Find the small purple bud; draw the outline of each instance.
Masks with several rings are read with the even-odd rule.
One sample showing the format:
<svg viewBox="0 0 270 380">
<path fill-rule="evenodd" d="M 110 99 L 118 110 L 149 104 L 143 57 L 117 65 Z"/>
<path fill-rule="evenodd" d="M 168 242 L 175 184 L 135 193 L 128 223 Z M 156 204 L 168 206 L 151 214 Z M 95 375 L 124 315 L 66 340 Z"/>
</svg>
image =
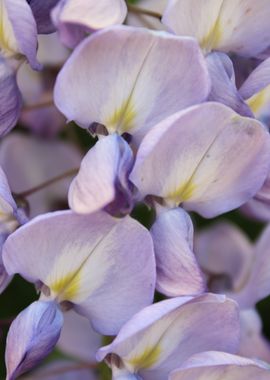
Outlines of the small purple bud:
<svg viewBox="0 0 270 380">
<path fill-rule="evenodd" d="M 59 338 L 63 322 L 62 314 L 55 302 L 36 301 L 20 313 L 12 323 L 9 330 L 7 338 L 5 358 L 7 373 L 6 380 L 13 380 L 23 373 L 33 368 L 52 351 Z"/>
</svg>

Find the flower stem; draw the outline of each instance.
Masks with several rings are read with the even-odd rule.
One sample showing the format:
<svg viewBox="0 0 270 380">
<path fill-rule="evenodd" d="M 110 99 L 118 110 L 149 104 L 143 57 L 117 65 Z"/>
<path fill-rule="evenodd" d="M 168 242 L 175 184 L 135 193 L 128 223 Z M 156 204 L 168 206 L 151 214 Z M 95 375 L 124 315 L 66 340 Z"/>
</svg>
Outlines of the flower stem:
<svg viewBox="0 0 270 380">
<path fill-rule="evenodd" d="M 129 3 L 128 7 L 128 11 L 132 13 L 140 15 L 144 15 L 156 18 L 160 20 L 161 20 L 162 16 L 160 13 L 153 11 L 145 9 L 139 8 L 137 6 L 131 5 Z"/>
<path fill-rule="evenodd" d="M 14 196 L 19 198 L 23 198 L 31 195 L 59 181 L 68 177 L 76 175 L 79 169 L 78 168 L 74 168 L 64 173 L 40 184 L 32 188 L 20 193 L 15 193 Z"/>
<path fill-rule="evenodd" d="M 40 103 L 36 103 L 24 106 L 23 110 L 26 111 L 26 112 L 35 110 L 52 106 L 55 104 L 51 98 L 50 100 L 41 102 Z"/>
</svg>

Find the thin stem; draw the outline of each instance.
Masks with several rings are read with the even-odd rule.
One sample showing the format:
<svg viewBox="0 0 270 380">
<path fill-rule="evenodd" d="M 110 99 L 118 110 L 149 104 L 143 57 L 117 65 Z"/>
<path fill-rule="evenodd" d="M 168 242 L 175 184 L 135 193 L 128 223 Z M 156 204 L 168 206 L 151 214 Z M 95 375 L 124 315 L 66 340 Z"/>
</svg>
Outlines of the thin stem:
<svg viewBox="0 0 270 380">
<path fill-rule="evenodd" d="M 53 99 L 50 99 L 50 100 L 42 102 L 29 105 L 27 105 L 22 109 L 27 112 L 30 111 L 36 110 L 42 108 L 44 108 L 54 105 Z"/>
<path fill-rule="evenodd" d="M 129 4 L 128 7 L 128 11 L 132 13 L 140 15 L 144 15 L 156 18 L 160 20 L 161 20 L 162 16 L 160 13 L 153 11 L 145 9 L 139 8 L 135 6 Z"/>
<path fill-rule="evenodd" d="M 68 177 L 76 175 L 79 169 L 78 168 L 74 168 L 60 175 L 55 177 L 36 186 L 30 189 L 23 192 L 14 194 L 15 196 L 19 198 L 23 198 L 31 195 L 34 193 L 39 191 L 59 181 Z"/>
</svg>

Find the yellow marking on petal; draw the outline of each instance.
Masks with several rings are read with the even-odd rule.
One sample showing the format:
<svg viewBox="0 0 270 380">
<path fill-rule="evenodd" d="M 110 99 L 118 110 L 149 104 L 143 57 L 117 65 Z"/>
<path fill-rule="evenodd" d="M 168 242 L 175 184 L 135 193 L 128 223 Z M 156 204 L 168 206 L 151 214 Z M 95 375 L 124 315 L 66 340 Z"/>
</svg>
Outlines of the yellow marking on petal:
<svg viewBox="0 0 270 380">
<path fill-rule="evenodd" d="M 130 360 L 129 359 L 129 364 L 131 364 L 132 365 L 134 369 L 146 369 L 152 367 L 157 361 L 158 360 L 161 353 L 161 346 L 157 345 L 153 347 L 147 347 L 141 355 L 136 356 Z"/>
<path fill-rule="evenodd" d="M 0 50 L 2 54 L 3 54 L 7 57 L 16 57 L 19 52 L 19 49 L 17 41 L 10 21 L 8 17 L 8 14 L 4 5 L 3 0 L 0 0 Z"/>
<path fill-rule="evenodd" d="M 174 204 L 179 204 L 190 199 L 193 195 L 196 188 L 196 186 L 193 182 L 189 181 L 187 181 L 187 182 L 178 187 L 175 191 L 171 192 L 166 198 L 170 201 L 173 201 Z"/>
<path fill-rule="evenodd" d="M 134 127 L 134 123 L 136 115 L 135 107 L 134 104 L 130 98 L 127 99 L 127 100 L 123 102 L 121 106 L 115 110 L 111 116 L 106 120 L 105 124 L 109 131 L 116 131 L 120 133 L 128 132 L 128 131 Z"/>
<path fill-rule="evenodd" d="M 205 36 L 199 41 L 199 43 L 202 49 L 206 54 L 213 50 L 217 48 L 220 41 L 222 37 L 222 31 L 223 33 L 219 19 L 217 19 L 217 20 L 213 26 Z"/>
<path fill-rule="evenodd" d="M 49 286 L 51 290 L 57 297 L 59 301 L 66 301 L 64 300 L 71 301 L 75 297 L 80 289 L 80 273 L 77 269 L 65 275 L 51 284 Z"/>
<path fill-rule="evenodd" d="M 270 89 L 270 85 L 268 85 L 268 86 L 247 100 L 247 103 L 251 109 L 254 114 L 257 115 L 261 110 L 264 106 L 266 102 L 268 99 L 267 94 L 268 96 L 268 92 Z M 270 103 L 269 106 L 270 108 Z"/>
</svg>

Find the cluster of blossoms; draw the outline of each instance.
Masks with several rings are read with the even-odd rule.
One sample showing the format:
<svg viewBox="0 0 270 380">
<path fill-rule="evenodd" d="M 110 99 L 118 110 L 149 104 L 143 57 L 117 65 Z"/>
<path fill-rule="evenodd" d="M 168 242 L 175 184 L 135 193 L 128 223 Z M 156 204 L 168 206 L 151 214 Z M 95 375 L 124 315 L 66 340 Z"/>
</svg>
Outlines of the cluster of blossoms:
<svg viewBox="0 0 270 380">
<path fill-rule="evenodd" d="M 0 0 L 0 202 L 0 291 L 4 292 L 16 273 L 34 285 L 40 298 L 18 314 L 10 325 L 5 346 L 6 380 L 13 380 L 22 375 L 30 379 L 62 380 L 103 378 L 100 369 L 109 366 L 112 380 L 270 380 L 270 345 L 262 334 L 262 323 L 255 307 L 257 302 L 270 295 L 270 227 L 266 227 L 255 245 L 234 225 L 224 221 L 214 223 L 206 230 L 194 230 L 191 211 L 208 220 L 238 208 L 244 217 L 270 223 L 270 1 L 265 0 L 140 0 L 131 2 L 118 0 Z M 93 146 L 84 156 L 75 144 L 78 135 L 74 125 L 62 128 L 66 121 L 80 126 Z M 134 210 L 143 203 L 154 215 L 149 230 L 134 218 Z M 66 355 L 45 366 L 43 361 L 56 346 Z M 69 208 L 60 207 L 67 199 Z"/>
</svg>

